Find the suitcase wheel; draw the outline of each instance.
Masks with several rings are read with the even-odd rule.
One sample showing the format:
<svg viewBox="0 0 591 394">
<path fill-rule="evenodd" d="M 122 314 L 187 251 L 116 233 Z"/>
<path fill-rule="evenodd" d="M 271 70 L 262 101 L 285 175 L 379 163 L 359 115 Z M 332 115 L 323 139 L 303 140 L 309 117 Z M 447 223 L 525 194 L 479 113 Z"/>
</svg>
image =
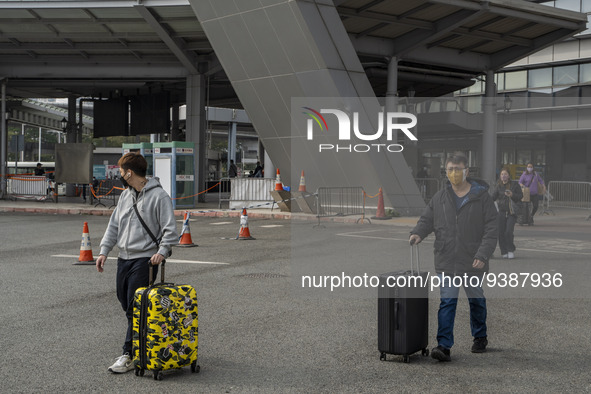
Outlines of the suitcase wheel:
<svg viewBox="0 0 591 394">
<path fill-rule="evenodd" d="M 154 370 L 153 376 L 154 380 L 161 380 L 163 379 L 162 372 L 163 371 L 157 370 L 155 372 Z"/>
<path fill-rule="evenodd" d="M 380 360 L 382 361 L 386 361 L 386 353 L 384 352 L 383 351 L 380 355 Z"/>
<path fill-rule="evenodd" d="M 141 368 L 136 366 L 135 369 L 135 375 L 138 376 L 142 376 L 143 378 L 144 374 L 144 369 Z"/>
<path fill-rule="evenodd" d="M 196 361 L 192 363 L 190 367 L 192 373 L 199 373 L 200 371 L 200 367 L 201 366 L 197 365 Z"/>
<path fill-rule="evenodd" d="M 421 350 L 423 351 L 421 352 L 422 356 L 426 357 L 429 356 L 429 349 L 425 348 Z"/>
<path fill-rule="evenodd" d="M 409 355 L 404 355 L 403 357 L 403 361 L 404 363 L 408 363 L 410 362 L 410 358 Z"/>
</svg>

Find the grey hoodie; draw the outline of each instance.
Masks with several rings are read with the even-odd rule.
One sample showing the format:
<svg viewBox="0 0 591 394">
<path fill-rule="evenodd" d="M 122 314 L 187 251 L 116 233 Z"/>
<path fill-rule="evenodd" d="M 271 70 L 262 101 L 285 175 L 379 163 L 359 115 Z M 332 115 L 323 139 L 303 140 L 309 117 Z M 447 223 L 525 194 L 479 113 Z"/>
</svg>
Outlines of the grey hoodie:
<svg viewBox="0 0 591 394">
<path fill-rule="evenodd" d="M 143 257 L 150 257 L 158 252 L 165 257 L 170 257 L 172 246 L 178 244 L 178 235 L 176 229 L 176 223 L 171 199 L 161 186 L 157 178 L 151 178 L 147 183 L 136 198 L 136 191 L 131 187 L 123 191 L 116 207 L 112 214 L 107 228 L 100 244 L 100 254 L 106 256 L 117 243 L 119 250 L 119 257 L 123 259 L 133 259 Z M 138 210 L 145 223 L 157 239 L 161 239 L 159 248 L 155 244 L 140 222 L 132 204 L 137 204 Z"/>
</svg>

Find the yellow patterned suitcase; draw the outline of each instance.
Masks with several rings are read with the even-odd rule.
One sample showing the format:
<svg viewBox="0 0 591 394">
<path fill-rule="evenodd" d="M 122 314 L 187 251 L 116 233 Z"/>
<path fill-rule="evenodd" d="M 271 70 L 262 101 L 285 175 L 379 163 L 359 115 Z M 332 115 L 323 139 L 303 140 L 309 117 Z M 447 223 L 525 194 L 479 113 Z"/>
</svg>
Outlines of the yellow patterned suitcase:
<svg viewBox="0 0 591 394">
<path fill-rule="evenodd" d="M 191 285 L 175 285 L 171 283 L 164 283 L 164 265 L 162 265 L 161 283 L 140 288 L 135 292 L 134 303 L 133 328 L 133 353 L 136 376 L 143 376 L 145 370 L 153 371 L 154 380 L 162 380 L 162 371 L 186 366 L 190 366 L 192 372 L 199 372 L 200 368 L 197 363 L 198 347 L 198 312 L 196 292 Z M 150 278 L 152 278 L 152 269 L 150 265 Z"/>
</svg>

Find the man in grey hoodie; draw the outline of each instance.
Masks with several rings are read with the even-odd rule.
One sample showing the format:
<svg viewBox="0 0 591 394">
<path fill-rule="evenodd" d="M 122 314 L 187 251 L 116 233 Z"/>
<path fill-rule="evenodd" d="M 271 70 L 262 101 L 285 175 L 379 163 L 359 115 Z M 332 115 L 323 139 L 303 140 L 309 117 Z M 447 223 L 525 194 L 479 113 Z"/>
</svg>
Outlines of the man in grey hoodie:
<svg viewBox="0 0 591 394">
<path fill-rule="evenodd" d="M 172 246 L 179 243 L 171 197 L 162 188 L 157 178 L 146 179 L 147 162 L 143 156 L 138 153 L 127 153 L 119 159 L 121 181 L 126 188 L 122 193 L 117 205 L 112 214 L 107 228 L 100 244 L 100 254 L 96 262 L 97 272 L 103 272 L 107 256 L 116 244 L 119 249 L 117 268 L 117 296 L 128 319 L 127 335 L 123 347 L 123 353 L 108 370 L 114 373 L 126 373 L 134 368 L 132 359 L 133 309 L 134 294 L 136 290 L 149 284 L 149 264 L 156 266 L 171 255 Z M 133 206 L 137 207 L 138 211 L 146 225 L 160 243 L 155 244 L 152 238 L 144 228 Z M 155 268 L 154 277 L 158 274 Z"/>
</svg>

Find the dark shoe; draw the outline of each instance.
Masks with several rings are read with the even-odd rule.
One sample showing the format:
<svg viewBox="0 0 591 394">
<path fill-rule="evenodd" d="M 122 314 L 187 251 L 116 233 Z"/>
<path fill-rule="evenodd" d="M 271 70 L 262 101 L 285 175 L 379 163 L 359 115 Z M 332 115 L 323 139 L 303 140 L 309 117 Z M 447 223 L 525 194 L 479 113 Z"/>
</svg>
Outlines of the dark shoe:
<svg viewBox="0 0 591 394">
<path fill-rule="evenodd" d="M 483 337 L 479 338 L 474 338 L 473 344 L 471 349 L 472 353 L 482 353 L 486 352 L 486 347 L 488 343 L 487 337 Z"/>
<path fill-rule="evenodd" d="M 440 361 L 451 361 L 450 353 L 450 349 L 447 349 L 441 346 L 436 346 L 438 347 L 433 348 L 431 353 L 431 357 Z"/>
</svg>

